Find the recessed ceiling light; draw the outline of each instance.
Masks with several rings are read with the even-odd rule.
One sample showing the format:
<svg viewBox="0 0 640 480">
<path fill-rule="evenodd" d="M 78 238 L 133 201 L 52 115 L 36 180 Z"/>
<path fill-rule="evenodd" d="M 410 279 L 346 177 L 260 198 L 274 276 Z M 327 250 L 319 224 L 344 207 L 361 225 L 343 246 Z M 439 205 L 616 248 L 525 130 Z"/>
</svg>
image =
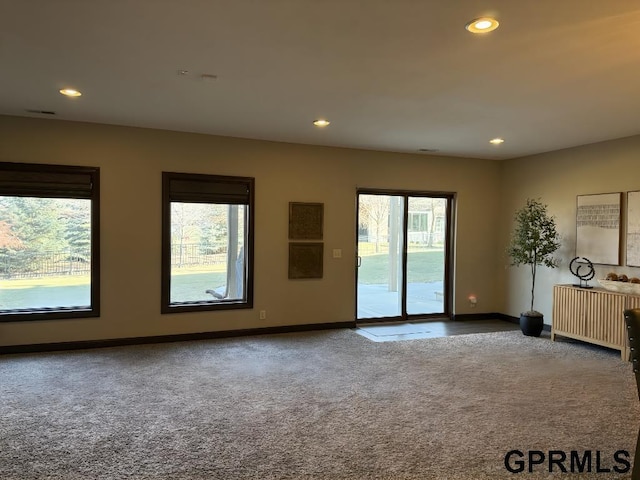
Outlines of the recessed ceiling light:
<svg viewBox="0 0 640 480">
<path fill-rule="evenodd" d="M 318 127 L 325 127 L 329 125 L 330 123 L 328 120 L 324 119 L 318 119 L 313 121 L 313 124 Z"/>
<path fill-rule="evenodd" d="M 493 18 L 487 17 L 482 17 L 472 20 L 471 22 L 467 23 L 465 27 L 469 32 L 478 34 L 479 33 L 485 33 L 490 32 L 498 28 L 499 22 Z"/>
<path fill-rule="evenodd" d="M 71 88 L 67 88 L 59 90 L 60 93 L 66 96 L 73 97 L 78 97 L 82 95 L 83 94 L 79 91 Z"/>
<path fill-rule="evenodd" d="M 499 145 L 503 143 L 504 143 L 505 140 L 501 138 L 495 138 L 489 141 L 489 142 L 494 145 Z"/>
</svg>

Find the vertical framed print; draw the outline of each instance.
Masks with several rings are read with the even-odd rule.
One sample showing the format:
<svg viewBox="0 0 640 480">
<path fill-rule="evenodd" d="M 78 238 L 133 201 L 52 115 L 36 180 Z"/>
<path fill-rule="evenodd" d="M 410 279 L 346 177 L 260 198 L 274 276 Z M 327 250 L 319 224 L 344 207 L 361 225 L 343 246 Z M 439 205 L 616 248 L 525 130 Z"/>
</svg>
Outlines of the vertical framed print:
<svg viewBox="0 0 640 480">
<path fill-rule="evenodd" d="M 621 215 L 621 204 L 622 192 L 613 193 L 586 195 L 577 195 L 577 205 L 576 224 L 577 228 L 576 239 L 576 256 L 588 258 L 593 264 L 620 265 L 621 261 L 620 249 L 621 237 L 620 229 Z"/>
<path fill-rule="evenodd" d="M 626 266 L 640 267 L 640 191 L 631 191 L 627 193 L 626 230 Z"/>
</svg>

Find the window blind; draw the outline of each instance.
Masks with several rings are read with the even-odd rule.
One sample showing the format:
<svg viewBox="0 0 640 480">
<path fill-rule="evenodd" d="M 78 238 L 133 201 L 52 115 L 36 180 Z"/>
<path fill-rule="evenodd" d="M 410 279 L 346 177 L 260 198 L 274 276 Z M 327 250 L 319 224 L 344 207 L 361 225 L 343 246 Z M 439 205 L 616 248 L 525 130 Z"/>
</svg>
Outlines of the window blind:
<svg viewBox="0 0 640 480">
<path fill-rule="evenodd" d="M 197 175 L 170 173 L 165 172 L 165 184 L 168 188 L 169 201 L 178 202 L 187 202 L 248 205 L 250 201 L 252 178 L 238 177 L 226 177 L 210 175 Z"/>
<path fill-rule="evenodd" d="M 97 182 L 98 168 L 33 164 L 19 164 L 7 162 L 0 162 L 0 195 L 9 196 L 65 197 L 72 198 L 91 198 L 92 191 Z"/>
</svg>

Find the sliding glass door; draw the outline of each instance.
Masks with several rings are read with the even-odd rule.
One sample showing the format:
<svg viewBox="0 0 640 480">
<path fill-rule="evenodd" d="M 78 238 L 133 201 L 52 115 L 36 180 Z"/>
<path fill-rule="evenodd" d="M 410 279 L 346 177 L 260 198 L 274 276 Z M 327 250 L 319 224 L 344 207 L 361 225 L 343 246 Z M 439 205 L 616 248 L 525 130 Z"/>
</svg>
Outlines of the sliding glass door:
<svg viewBox="0 0 640 480">
<path fill-rule="evenodd" d="M 452 195 L 419 193 L 367 191 L 358 191 L 357 300 L 357 320 L 405 320 L 413 317 L 417 318 L 449 316 L 449 305 L 448 268 Z"/>
<path fill-rule="evenodd" d="M 359 226 L 357 251 L 358 255 L 357 290 L 358 318 L 397 317 L 402 316 L 404 292 L 403 272 L 404 263 L 402 257 L 404 240 L 402 224 L 404 202 L 403 197 L 379 194 L 358 194 L 358 209 Z"/>
</svg>

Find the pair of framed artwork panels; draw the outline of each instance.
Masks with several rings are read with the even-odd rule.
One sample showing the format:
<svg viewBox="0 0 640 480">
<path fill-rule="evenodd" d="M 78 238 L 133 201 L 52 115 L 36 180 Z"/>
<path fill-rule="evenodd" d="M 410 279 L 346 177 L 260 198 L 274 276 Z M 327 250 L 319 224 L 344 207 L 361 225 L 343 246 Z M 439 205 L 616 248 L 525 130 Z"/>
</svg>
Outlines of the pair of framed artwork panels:
<svg viewBox="0 0 640 480">
<path fill-rule="evenodd" d="M 588 258 L 593 264 L 622 265 L 624 247 L 626 265 L 632 267 L 640 267 L 640 191 L 631 191 L 626 193 L 621 192 L 578 196 L 576 220 L 577 229 L 576 238 L 576 256 Z"/>
</svg>

